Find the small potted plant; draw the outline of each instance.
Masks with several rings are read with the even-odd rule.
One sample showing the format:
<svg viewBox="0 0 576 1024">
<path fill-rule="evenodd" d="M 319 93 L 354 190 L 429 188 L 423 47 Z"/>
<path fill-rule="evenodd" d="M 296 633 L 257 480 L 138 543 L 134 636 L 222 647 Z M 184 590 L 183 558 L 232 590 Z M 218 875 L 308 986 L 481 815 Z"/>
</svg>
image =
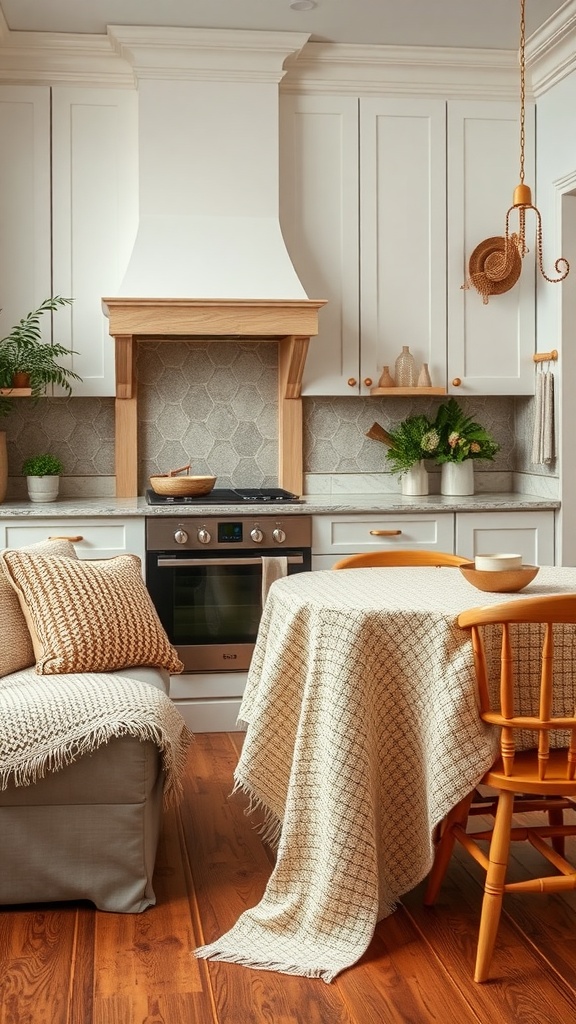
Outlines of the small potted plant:
<svg viewBox="0 0 576 1024">
<path fill-rule="evenodd" d="M 47 312 L 54 312 L 64 305 L 70 304 L 73 300 L 59 296 L 54 296 L 43 301 L 37 309 L 30 312 L 13 327 L 8 335 L 0 340 L 0 388 L 30 387 L 32 397 L 37 398 L 44 394 L 47 385 L 56 385 L 63 388 L 67 394 L 72 394 L 71 380 L 82 380 L 77 373 L 63 366 L 57 361 L 60 357 L 74 354 L 74 350 L 57 343 L 42 342 L 40 323 L 40 317 Z M 2 398 L 3 411 L 10 411 L 11 401 L 9 395 Z"/>
<path fill-rule="evenodd" d="M 501 447 L 481 425 L 465 414 L 455 399 L 451 398 L 445 403 L 441 404 L 437 412 L 434 427 L 439 439 L 438 447 L 435 455 L 436 463 L 441 466 L 441 493 L 446 494 L 459 495 L 474 494 L 473 462 L 480 459 L 492 461 Z"/>
<path fill-rule="evenodd" d="M 410 495 L 423 495 L 429 493 L 428 474 L 423 460 L 435 457 L 439 439 L 438 435 L 433 425 L 425 415 L 414 415 L 403 420 L 395 429 L 388 432 L 375 423 L 367 435 L 381 441 L 387 445 L 386 459 L 390 465 L 390 471 L 400 477 L 402 493 Z"/>
<path fill-rule="evenodd" d="M 60 458 L 48 453 L 27 457 L 22 466 L 22 473 L 26 476 L 29 499 L 34 502 L 48 502 L 56 500 L 58 496 L 60 477 L 64 468 Z"/>
</svg>

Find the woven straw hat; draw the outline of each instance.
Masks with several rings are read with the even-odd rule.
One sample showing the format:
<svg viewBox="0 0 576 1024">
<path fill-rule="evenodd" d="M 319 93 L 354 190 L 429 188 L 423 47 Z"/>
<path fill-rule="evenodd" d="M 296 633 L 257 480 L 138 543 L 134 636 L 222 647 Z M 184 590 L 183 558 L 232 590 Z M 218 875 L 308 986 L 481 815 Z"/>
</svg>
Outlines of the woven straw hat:
<svg viewBox="0 0 576 1024">
<path fill-rule="evenodd" d="M 513 235 L 510 239 L 509 252 L 506 258 L 506 239 L 502 236 L 493 236 L 482 241 L 474 250 L 469 259 L 469 277 L 466 283 L 465 287 L 472 285 L 479 291 L 486 305 L 490 295 L 501 294 L 511 289 L 517 281 L 521 273 L 522 261 Z"/>
</svg>

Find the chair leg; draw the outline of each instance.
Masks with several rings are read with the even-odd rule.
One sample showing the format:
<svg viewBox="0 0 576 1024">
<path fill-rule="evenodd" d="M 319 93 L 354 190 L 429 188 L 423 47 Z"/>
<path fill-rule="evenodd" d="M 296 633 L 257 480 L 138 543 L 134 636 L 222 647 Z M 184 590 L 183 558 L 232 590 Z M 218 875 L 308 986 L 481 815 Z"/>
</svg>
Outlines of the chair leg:
<svg viewBox="0 0 576 1024">
<path fill-rule="evenodd" d="M 514 800 L 514 793 L 503 791 L 500 793 L 489 854 L 489 864 L 486 877 L 479 932 L 474 980 L 482 983 L 487 978 L 494 949 L 501 911 L 510 845 L 510 837 Z"/>
<path fill-rule="evenodd" d="M 549 825 L 552 827 L 561 826 L 564 824 L 563 809 L 552 809 L 547 812 L 548 814 Z M 563 836 L 556 836 L 551 838 L 551 843 L 554 850 L 562 856 L 565 857 L 565 841 Z"/>
<path fill-rule="evenodd" d="M 455 841 L 453 826 L 459 824 L 465 828 L 470 806 L 474 795 L 474 790 L 455 806 L 446 817 L 440 839 L 437 845 L 434 861 L 428 878 L 428 882 L 424 898 L 424 905 L 430 906 L 435 902 L 451 858 Z"/>
</svg>

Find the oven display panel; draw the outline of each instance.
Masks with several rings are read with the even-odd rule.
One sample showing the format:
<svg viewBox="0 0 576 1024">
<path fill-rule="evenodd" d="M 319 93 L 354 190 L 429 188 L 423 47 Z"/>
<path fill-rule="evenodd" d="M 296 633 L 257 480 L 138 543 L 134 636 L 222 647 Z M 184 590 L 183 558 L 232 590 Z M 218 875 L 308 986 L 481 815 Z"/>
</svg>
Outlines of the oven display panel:
<svg viewBox="0 0 576 1024">
<path fill-rule="evenodd" d="M 235 543 L 242 542 L 243 538 L 243 527 L 241 522 L 218 522 L 218 543 Z"/>
</svg>

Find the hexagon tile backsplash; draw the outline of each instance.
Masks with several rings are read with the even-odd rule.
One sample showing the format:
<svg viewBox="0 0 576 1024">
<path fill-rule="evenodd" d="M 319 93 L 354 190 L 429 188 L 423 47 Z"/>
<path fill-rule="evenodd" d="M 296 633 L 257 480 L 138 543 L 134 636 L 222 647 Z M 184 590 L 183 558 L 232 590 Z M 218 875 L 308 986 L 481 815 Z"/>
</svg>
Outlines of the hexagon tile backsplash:
<svg viewBox="0 0 576 1024">
<path fill-rule="evenodd" d="M 139 394 L 139 491 L 144 493 L 149 476 L 191 463 L 193 473 L 217 475 L 219 487 L 278 485 L 277 345 L 272 342 L 223 342 L 141 342 L 136 353 Z M 113 494 L 114 458 L 114 398 L 70 398 L 15 401 L 13 411 L 0 424 L 7 431 L 9 466 L 9 498 L 25 497 L 25 483 L 20 475 L 22 462 L 28 455 L 49 450 L 60 456 L 65 466 L 64 481 L 70 491 L 75 479 L 82 480 L 84 493 L 90 494 L 90 480 L 107 478 Z M 385 473 L 384 446 L 364 436 L 374 420 L 389 429 L 415 411 L 434 417 L 440 398 L 370 398 L 345 396 L 304 398 L 304 464 L 307 481 L 340 476 Z M 533 398 L 481 397 L 460 400 L 467 413 L 485 425 L 502 447 L 495 461 L 476 464 L 477 473 L 509 474 L 516 472 L 555 476 L 557 466 L 533 467 L 530 462 Z M 399 490 L 398 482 L 388 474 L 382 479 L 386 490 Z"/>
</svg>

